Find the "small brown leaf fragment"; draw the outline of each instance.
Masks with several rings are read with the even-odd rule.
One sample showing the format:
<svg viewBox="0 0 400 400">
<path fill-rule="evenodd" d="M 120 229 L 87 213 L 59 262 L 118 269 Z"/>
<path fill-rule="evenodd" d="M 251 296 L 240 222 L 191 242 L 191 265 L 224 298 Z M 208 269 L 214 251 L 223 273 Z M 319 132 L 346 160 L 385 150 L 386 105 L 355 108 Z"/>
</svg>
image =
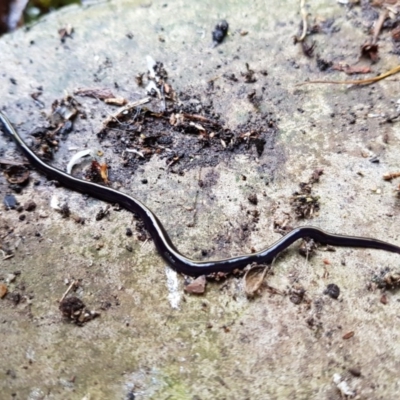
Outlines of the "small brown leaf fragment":
<svg viewBox="0 0 400 400">
<path fill-rule="evenodd" d="M 266 275 L 270 268 L 270 267 L 266 265 L 262 265 L 252 264 L 250 268 L 246 272 L 244 276 L 244 289 L 246 296 L 250 298 L 255 296 L 257 294 L 263 283 Z"/>
<path fill-rule="evenodd" d="M 94 160 L 91 164 L 89 168 L 85 173 L 85 179 L 89 180 L 93 182 L 104 182 L 105 184 L 109 184 L 108 175 L 108 166 L 106 163 L 100 164 L 98 161 Z"/>
<path fill-rule="evenodd" d="M 309 258 L 314 255 L 315 252 L 317 248 L 317 245 L 313 239 L 311 239 L 305 238 L 307 239 L 303 239 L 298 249 L 299 254 L 303 256 L 303 257 L 307 257 Z"/>
<path fill-rule="evenodd" d="M 187 285 L 185 285 L 184 289 L 187 293 L 194 294 L 202 294 L 205 292 L 206 284 L 207 283 L 205 275 L 202 275 L 197 278 Z"/>
<path fill-rule="evenodd" d="M 385 305 L 388 303 L 388 300 L 386 295 L 384 294 L 383 294 L 380 299 L 380 302 Z"/>
<path fill-rule="evenodd" d="M 246 63 L 246 72 L 241 72 L 241 74 L 244 78 L 245 83 L 253 83 L 257 81 L 256 77 L 255 76 L 255 71 L 251 69 L 248 63 Z"/>
<path fill-rule="evenodd" d="M 351 332 L 348 332 L 342 336 L 342 339 L 347 340 L 353 337 L 355 333 L 354 331 L 349 331 Z"/>
<path fill-rule="evenodd" d="M 70 296 L 72 297 L 67 297 L 62 300 L 59 305 L 59 309 L 65 319 L 79 326 L 83 325 L 87 322 L 101 315 L 95 311 L 89 311 L 86 307 L 84 303 L 78 298 L 74 296 Z"/>
<path fill-rule="evenodd" d="M 7 286 L 3 283 L 0 283 L 0 298 L 4 298 L 6 295 L 8 291 L 8 290 Z"/>
</svg>

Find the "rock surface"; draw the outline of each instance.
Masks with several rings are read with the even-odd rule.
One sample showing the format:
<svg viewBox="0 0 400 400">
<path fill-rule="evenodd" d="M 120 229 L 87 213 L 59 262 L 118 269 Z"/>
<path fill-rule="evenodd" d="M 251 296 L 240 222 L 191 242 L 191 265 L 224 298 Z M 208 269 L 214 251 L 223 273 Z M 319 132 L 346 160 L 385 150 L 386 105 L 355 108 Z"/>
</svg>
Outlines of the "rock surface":
<svg viewBox="0 0 400 400">
<path fill-rule="evenodd" d="M 90 148 L 103 150 L 113 186 L 138 197 L 157 214 L 181 251 L 194 259 L 220 258 L 260 249 L 281 237 L 273 226 L 311 224 L 336 233 L 369 236 L 400 244 L 396 182 L 383 182 L 382 175 L 398 169 L 400 129 L 398 122 L 386 123 L 386 116 L 395 114 L 399 83 L 392 79 L 367 87 L 327 86 L 295 86 L 307 79 L 345 79 L 339 72 L 324 73 L 291 42 L 301 19 L 296 2 L 278 4 L 272 1 L 176 1 L 167 3 L 156 0 L 152 2 L 115 1 L 82 8 L 70 7 L 48 16 L 34 26 L 0 38 L 1 65 L 0 84 L 1 106 L 24 137 L 46 123 L 52 103 L 79 88 L 105 88 L 132 102 L 147 96 L 145 89 L 137 85 L 136 75 L 147 70 L 146 55 L 164 64 L 170 84 L 180 99 L 199 115 L 207 111 L 234 133 L 247 134 L 246 127 L 270 126 L 261 156 L 255 145 L 241 146 L 231 151 L 220 141 L 207 150 L 196 136 L 178 133 L 173 138 L 184 150 L 184 156 L 168 160 L 168 150 L 143 162 L 137 154 L 137 166 L 131 170 L 123 167 L 124 155 L 114 145 L 118 133 L 98 141 L 103 121 L 117 109 L 97 99 L 76 97 L 87 118 L 76 118 L 73 131 L 61 142 L 53 163 L 64 169 L 75 151 Z M 56 186 L 32 170 L 29 184 L 15 195 L 20 205 L 33 201 L 37 206 L 29 212 L 1 209 L 0 221 L 2 254 L 0 274 L 9 292 L 0 301 L 2 366 L 0 373 L 2 398 L 35 399 L 340 399 L 344 388 L 361 399 L 395 399 L 398 392 L 399 333 L 396 327 L 398 293 L 388 291 L 384 303 L 370 279 L 384 269 L 397 270 L 399 256 L 377 251 L 342 248 L 328 253 L 321 246 L 309 260 L 298 255 L 295 244 L 278 258 L 258 298 L 247 300 L 240 276 L 209 283 L 204 297 L 184 294 L 184 278 L 171 271 L 157 254 L 147 234 L 138 232 L 134 215 Z M 320 59 L 356 63 L 365 34 L 357 21 L 359 9 L 347 9 L 334 2 L 322 1 L 311 3 L 308 11 L 321 22 L 333 17 L 336 30 L 315 34 Z M 319 198 L 320 209 L 310 221 L 297 221 L 290 204 L 290 195 L 318 169 L 325 171 L 312 189 Z M 101 312 L 101 316 L 80 326 L 64 320 L 57 304 L 70 284 L 88 309 Z M 399 63 L 385 34 L 380 41 L 380 62 L 372 67 L 375 73 L 384 72 Z M 223 18 L 229 22 L 229 34 L 219 46 L 213 48 L 211 32 Z M 0 135 L 0 158 L 23 160 L 5 135 Z M 334 283 L 341 289 L 337 300 L 323 294 L 327 285 Z M 0 179 L 0 194 L 3 198 L 11 190 L 4 175 Z M 74 32 L 60 41 L 59 29 L 73 26 Z M 303 288 L 300 300 L 293 303 L 288 297 L 299 287 Z M 50 206 L 68 204 L 69 217 Z M 16 276 L 12 283 L 5 280 L 11 274 Z"/>
</svg>

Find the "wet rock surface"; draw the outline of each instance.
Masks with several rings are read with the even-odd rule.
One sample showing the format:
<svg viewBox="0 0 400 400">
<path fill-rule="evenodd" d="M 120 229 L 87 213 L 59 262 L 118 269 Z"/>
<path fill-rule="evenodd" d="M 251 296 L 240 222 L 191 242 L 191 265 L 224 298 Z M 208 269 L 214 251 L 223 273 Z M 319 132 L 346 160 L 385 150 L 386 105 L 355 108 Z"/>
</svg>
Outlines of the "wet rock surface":
<svg viewBox="0 0 400 400">
<path fill-rule="evenodd" d="M 45 160 L 65 170 L 71 157 L 80 150 L 94 149 L 100 165 L 107 164 L 110 186 L 138 197 L 157 214 L 181 252 L 197 259 L 216 259 L 259 250 L 275 241 L 291 227 L 309 223 L 335 233 L 368 236 L 399 243 L 397 182 L 382 180 L 383 174 L 397 172 L 400 134 L 398 122 L 386 122 L 396 112 L 398 93 L 392 80 L 365 87 L 327 86 L 295 86 L 307 79 L 347 79 L 330 65 L 341 59 L 354 65 L 366 36 L 361 19 L 374 14 L 323 1 L 312 4 L 309 11 L 319 21 L 334 20 L 314 35 L 318 57 L 309 58 L 291 42 L 301 19 L 297 5 L 259 2 L 162 2 L 113 2 L 87 7 L 71 7 L 46 17 L 37 25 L 0 38 L 1 69 L 0 82 L 1 106 L 24 138 Z M 135 216 L 119 208 L 64 189 L 31 169 L 25 183 L 6 180 L 11 163 L 28 167 L 7 136 L 0 134 L 0 195 L 2 199 L 0 219 L 1 351 L 6 361 L 0 371 L 1 391 L 5 398 L 53 399 L 124 398 L 146 399 L 271 398 L 275 399 L 338 398 L 344 393 L 355 393 L 362 399 L 396 398 L 397 332 L 387 321 L 397 320 L 396 291 L 398 256 L 373 250 L 331 249 L 318 246 L 311 257 L 298 255 L 295 245 L 278 258 L 251 300 L 245 294 L 242 275 L 207 277 L 207 289 L 201 297 L 184 293 L 185 279 L 171 271 L 155 251 L 151 238 Z M 293 212 L 293 194 L 305 185 L 316 170 L 324 170 L 311 189 L 319 205 L 304 213 Z M 390 38 L 382 34 L 378 64 L 368 64 L 377 74 L 399 63 Z M 147 92 L 148 54 L 166 70 L 161 94 Z M 229 23 L 228 35 L 215 47 L 212 32 L 223 19 Z M 152 101 L 115 120 L 119 108 L 147 97 Z M 74 95 L 76 89 L 101 89 L 94 98 Z M 323 291 L 334 281 L 341 296 L 326 296 Z M 72 171 L 80 177 L 91 164 L 85 160 Z M 390 277 L 391 286 L 378 285 L 373 276 Z M 70 24 L 75 30 L 61 40 L 58 31 Z M 60 307 L 64 293 L 71 287 L 66 303 L 75 307 Z"/>
</svg>

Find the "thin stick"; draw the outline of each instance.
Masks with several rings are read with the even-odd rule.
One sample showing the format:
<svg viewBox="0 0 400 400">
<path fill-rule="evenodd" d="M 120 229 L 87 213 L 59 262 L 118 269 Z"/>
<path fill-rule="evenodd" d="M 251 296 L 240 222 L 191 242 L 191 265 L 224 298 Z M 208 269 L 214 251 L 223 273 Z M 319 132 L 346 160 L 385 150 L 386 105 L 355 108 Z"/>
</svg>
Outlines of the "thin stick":
<svg viewBox="0 0 400 400">
<path fill-rule="evenodd" d="M 307 13 L 304 6 L 305 6 L 305 0 L 300 0 L 300 12 L 301 12 L 303 28 L 301 36 L 298 38 L 296 35 L 295 38 L 296 42 L 300 42 L 304 41 L 305 38 L 307 33 L 307 27 L 308 29 L 307 22 Z"/>
<path fill-rule="evenodd" d="M 374 28 L 374 31 L 372 39 L 372 44 L 376 44 L 379 34 L 382 28 L 384 22 L 387 18 L 389 14 L 389 11 L 386 9 L 381 12 L 381 13 L 378 20 L 377 21 Z"/>
<path fill-rule="evenodd" d="M 358 80 L 332 81 L 334 80 L 320 80 L 308 81 L 297 84 L 295 85 L 297 86 L 301 86 L 309 84 L 337 84 L 360 85 L 366 85 L 377 82 L 388 77 L 397 73 L 400 72 L 400 65 L 399 65 L 385 73 L 375 77 L 371 78 L 364 79 Z"/>
<path fill-rule="evenodd" d="M 67 289 L 65 293 L 63 295 L 59 301 L 61 303 L 69 293 L 75 286 L 78 286 L 79 282 L 76 280 L 74 280 Z"/>
</svg>

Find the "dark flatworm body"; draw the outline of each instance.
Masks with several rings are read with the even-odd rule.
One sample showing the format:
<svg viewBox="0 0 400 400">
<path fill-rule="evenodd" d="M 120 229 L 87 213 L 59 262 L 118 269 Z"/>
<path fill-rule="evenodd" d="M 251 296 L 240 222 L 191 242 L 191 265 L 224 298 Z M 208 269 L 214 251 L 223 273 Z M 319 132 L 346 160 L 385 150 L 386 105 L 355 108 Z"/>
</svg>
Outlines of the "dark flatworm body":
<svg viewBox="0 0 400 400">
<path fill-rule="evenodd" d="M 265 264 L 269 263 L 294 242 L 303 238 L 310 238 L 322 244 L 337 246 L 379 249 L 400 254 L 400 247 L 377 239 L 331 234 L 313 226 L 304 226 L 296 228 L 268 247 L 255 253 L 212 261 L 196 261 L 188 258 L 179 252 L 172 242 L 164 227 L 155 214 L 146 206 L 135 198 L 112 188 L 79 179 L 44 162 L 30 149 L 14 128 L 4 113 L 0 112 L 0 120 L 6 133 L 13 138 L 18 147 L 22 151 L 34 168 L 52 180 L 56 180 L 63 186 L 75 191 L 86 194 L 106 202 L 119 204 L 122 208 L 135 213 L 142 219 L 147 230 L 151 235 L 157 250 L 163 259 L 176 271 L 188 275 L 194 276 L 205 275 L 218 272 L 230 273 L 236 269 L 242 269 L 251 263 Z"/>
</svg>

